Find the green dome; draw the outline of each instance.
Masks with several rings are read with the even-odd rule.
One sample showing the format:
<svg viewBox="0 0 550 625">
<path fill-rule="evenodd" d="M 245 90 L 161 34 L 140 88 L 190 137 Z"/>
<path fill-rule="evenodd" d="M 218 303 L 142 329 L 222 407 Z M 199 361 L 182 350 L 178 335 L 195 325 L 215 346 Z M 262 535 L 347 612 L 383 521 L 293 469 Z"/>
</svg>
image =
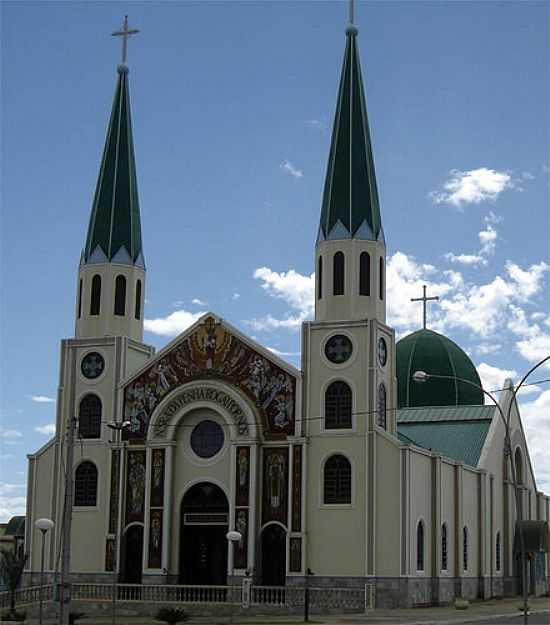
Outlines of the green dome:
<svg viewBox="0 0 550 625">
<path fill-rule="evenodd" d="M 448 338 L 431 330 L 423 329 L 405 337 L 396 343 L 396 363 L 398 387 L 398 407 L 483 405 L 484 399 L 483 392 L 470 384 L 460 382 L 456 380 L 432 378 L 423 383 L 417 383 L 411 378 L 415 371 L 422 371 L 431 374 L 461 378 L 481 387 L 481 382 L 475 367 L 470 359 L 460 347 Z"/>
</svg>

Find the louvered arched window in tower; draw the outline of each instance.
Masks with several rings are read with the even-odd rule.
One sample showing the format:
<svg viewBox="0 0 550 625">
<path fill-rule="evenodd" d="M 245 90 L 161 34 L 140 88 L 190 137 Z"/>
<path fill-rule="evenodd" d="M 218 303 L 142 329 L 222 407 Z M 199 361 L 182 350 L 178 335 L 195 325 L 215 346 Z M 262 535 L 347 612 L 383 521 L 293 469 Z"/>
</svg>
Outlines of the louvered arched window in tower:
<svg viewBox="0 0 550 625">
<path fill-rule="evenodd" d="M 469 547 L 468 542 L 468 530 L 466 526 L 464 526 L 463 529 L 463 570 L 466 571 L 468 570 L 468 551 Z"/>
<path fill-rule="evenodd" d="M 351 465 L 348 459 L 344 456 L 340 454 L 335 454 L 327 459 L 324 466 L 323 487 L 323 498 L 324 504 L 351 504 Z"/>
<path fill-rule="evenodd" d="M 126 278 L 122 275 L 117 275 L 115 283 L 115 295 L 114 314 L 117 316 L 125 316 L 126 291 Z"/>
<path fill-rule="evenodd" d="M 83 461 L 77 468 L 75 473 L 74 494 L 74 506 L 95 506 L 97 502 L 97 492 L 98 472 L 95 464 L 90 461 Z"/>
<path fill-rule="evenodd" d="M 343 253 L 339 251 L 334 254 L 333 261 L 333 295 L 344 295 L 345 275 L 345 258 Z"/>
<path fill-rule="evenodd" d="M 81 400 L 79 408 L 79 417 L 78 421 L 79 429 L 79 437 L 87 439 L 100 438 L 101 432 L 102 402 L 96 394 L 88 394 Z"/>
<path fill-rule="evenodd" d="M 359 287 L 359 295 L 370 296 L 370 277 L 371 267 L 370 256 L 368 252 L 362 252 L 360 256 Z"/>
<path fill-rule="evenodd" d="M 446 523 L 443 523 L 441 531 L 441 568 L 444 572 L 448 570 L 448 546 L 447 531 L 447 527 Z"/>
<path fill-rule="evenodd" d="M 501 568 L 501 538 L 500 531 L 497 531 L 496 536 L 495 554 L 496 570 L 498 572 L 500 572 Z"/>
<path fill-rule="evenodd" d="M 135 319 L 139 320 L 141 317 L 141 308 L 142 288 L 142 284 L 141 280 L 137 280 L 136 284 L 135 307 Z"/>
<path fill-rule="evenodd" d="M 91 289 L 90 310 L 90 315 L 96 316 L 100 314 L 101 296 L 101 275 L 95 274 L 92 279 Z"/>
<path fill-rule="evenodd" d="M 325 393 L 325 429 L 343 429 L 352 427 L 352 391 L 348 384 L 342 381 L 335 381 L 328 386 Z"/>
</svg>

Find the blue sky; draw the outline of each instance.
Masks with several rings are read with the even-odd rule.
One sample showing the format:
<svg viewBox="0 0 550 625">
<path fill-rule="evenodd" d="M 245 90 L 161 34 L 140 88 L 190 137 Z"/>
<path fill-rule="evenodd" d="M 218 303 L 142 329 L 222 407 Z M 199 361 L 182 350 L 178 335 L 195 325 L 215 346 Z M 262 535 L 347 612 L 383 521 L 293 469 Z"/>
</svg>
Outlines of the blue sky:
<svg viewBox="0 0 550 625">
<path fill-rule="evenodd" d="M 130 84 L 143 235 L 147 266 L 146 341 L 160 347 L 204 310 L 211 309 L 299 366 L 299 324 L 311 315 L 313 252 L 343 49 L 347 2 L 17 2 L 2 3 L 1 421 L 0 440 L 0 519 L 23 510 L 26 454 L 46 443 L 55 412 L 59 340 L 73 335 L 77 265 L 86 230 L 114 89 L 121 44 L 110 35 L 129 13 L 131 25 L 143 31 L 129 44 Z M 498 388 L 507 374 L 516 377 L 550 350 L 550 5 L 545 2 L 378 2 L 358 2 L 356 16 L 388 255 L 388 317 L 400 336 L 419 327 L 422 307 L 408 303 L 425 282 L 442 303 L 430 306 L 430 326 L 449 335 L 470 353 L 487 387 Z M 550 461 L 543 442 L 550 437 L 550 384 L 532 387 L 521 399 L 539 486 L 550 493 Z M 548 368 L 534 378 L 550 377 Z"/>
</svg>

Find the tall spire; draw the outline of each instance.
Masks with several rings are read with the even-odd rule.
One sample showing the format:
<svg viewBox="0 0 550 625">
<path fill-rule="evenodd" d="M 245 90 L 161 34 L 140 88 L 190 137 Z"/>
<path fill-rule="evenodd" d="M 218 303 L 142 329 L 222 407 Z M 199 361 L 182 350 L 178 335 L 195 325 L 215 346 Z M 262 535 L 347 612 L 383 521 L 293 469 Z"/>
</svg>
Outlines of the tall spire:
<svg viewBox="0 0 550 625">
<path fill-rule="evenodd" d="M 130 108 L 128 78 L 129 68 L 124 62 L 117 67 L 118 76 L 112 111 L 92 208 L 88 232 L 82 260 L 82 264 L 108 262 L 144 266 L 142 247 L 140 214 Z M 123 30 L 112 34 L 123 36 L 123 61 L 126 57 L 126 45 L 128 36 L 139 31 L 129 30 L 126 19 Z"/>
<path fill-rule="evenodd" d="M 374 164 L 360 64 L 356 39 L 358 31 L 354 23 L 353 0 L 350 0 L 350 23 L 346 31 L 346 46 L 339 90 L 323 198 L 319 234 L 319 240 L 353 238 L 369 240 L 383 240 L 383 236 Z"/>
</svg>

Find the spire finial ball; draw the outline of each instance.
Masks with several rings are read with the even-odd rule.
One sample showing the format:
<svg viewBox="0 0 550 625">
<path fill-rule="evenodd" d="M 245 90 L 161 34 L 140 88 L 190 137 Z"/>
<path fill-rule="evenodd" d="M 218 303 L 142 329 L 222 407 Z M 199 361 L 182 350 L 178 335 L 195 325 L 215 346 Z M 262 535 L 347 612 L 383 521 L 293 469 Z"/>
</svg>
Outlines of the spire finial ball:
<svg viewBox="0 0 550 625">
<path fill-rule="evenodd" d="M 350 35 L 354 36 L 358 34 L 358 29 L 354 24 L 350 24 L 346 29 L 346 35 Z"/>
<path fill-rule="evenodd" d="M 126 63 L 122 63 L 117 66 L 117 70 L 119 74 L 126 74 L 129 72 L 129 68 L 127 64 Z"/>
</svg>

